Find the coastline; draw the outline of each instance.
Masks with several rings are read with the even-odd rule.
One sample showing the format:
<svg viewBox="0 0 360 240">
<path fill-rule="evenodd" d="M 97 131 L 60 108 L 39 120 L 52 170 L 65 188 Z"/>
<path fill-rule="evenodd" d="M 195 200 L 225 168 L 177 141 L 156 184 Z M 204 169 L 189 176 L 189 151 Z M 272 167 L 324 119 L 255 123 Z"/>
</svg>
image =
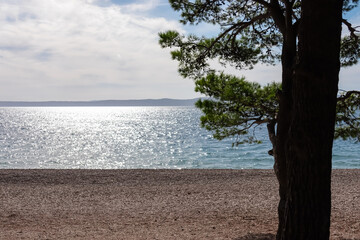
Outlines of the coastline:
<svg viewBox="0 0 360 240">
<path fill-rule="evenodd" d="M 36 170 L 16 170 L 0 169 L 1 208 L 0 213 L 0 229 L 1 239 L 235 239 L 272 239 L 276 231 L 277 223 L 278 184 L 272 170 L 222 170 L 216 169 L 162 170 L 52 170 L 48 169 Z M 332 176 L 332 210 L 331 239 L 360 239 L 360 169 L 335 169 Z"/>
</svg>

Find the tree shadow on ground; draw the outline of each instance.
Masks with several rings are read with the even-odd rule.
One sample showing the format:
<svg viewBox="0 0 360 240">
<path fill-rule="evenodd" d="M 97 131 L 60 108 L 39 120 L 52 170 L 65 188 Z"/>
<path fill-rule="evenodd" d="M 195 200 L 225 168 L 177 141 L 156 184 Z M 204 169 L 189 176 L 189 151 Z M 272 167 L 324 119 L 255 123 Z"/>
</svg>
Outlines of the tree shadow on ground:
<svg viewBox="0 0 360 240">
<path fill-rule="evenodd" d="M 238 237 L 232 240 L 275 240 L 276 238 L 277 237 L 273 234 L 255 234 L 249 233 L 251 234 L 248 234 L 244 236 Z"/>
<path fill-rule="evenodd" d="M 276 235 L 272 234 L 254 234 L 250 233 L 244 236 L 238 237 L 232 240 L 274 240 L 276 239 Z M 359 238 L 353 238 L 349 239 L 347 238 L 343 238 L 339 237 L 341 238 L 337 238 L 337 240 L 360 240 Z"/>
</svg>

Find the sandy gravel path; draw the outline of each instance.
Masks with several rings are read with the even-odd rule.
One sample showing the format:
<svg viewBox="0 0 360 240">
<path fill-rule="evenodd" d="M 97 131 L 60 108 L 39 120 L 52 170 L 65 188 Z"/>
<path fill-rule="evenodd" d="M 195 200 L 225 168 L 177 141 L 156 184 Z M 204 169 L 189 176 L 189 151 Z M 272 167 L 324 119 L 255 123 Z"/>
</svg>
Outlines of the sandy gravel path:
<svg viewBox="0 0 360 240">
<path fill-rule="evenodd" d="M 0 239 L 149 239 L 231 239 L 235 240 L 256 239 L 273 239 L 277 223 L 276 209 L 278 200 L 276 178 L 271 170 L 0 170 Z M 360 239 L 360 170 L 333 170 L 333 200 L 331 234 L 331 239 Z"/>
</svg>

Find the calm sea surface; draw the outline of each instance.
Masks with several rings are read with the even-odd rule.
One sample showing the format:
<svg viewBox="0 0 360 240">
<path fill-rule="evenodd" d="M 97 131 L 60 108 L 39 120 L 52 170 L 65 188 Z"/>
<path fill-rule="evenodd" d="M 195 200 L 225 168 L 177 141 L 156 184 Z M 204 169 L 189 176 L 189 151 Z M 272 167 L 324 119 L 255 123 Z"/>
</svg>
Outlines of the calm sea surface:
<svg viewBox="0 0 360 240">
<path fill-rule="evenodd" d="M 199 120 L 202 112 L 192 107 L 71 107 L 13 108 L 0 108 L 0 168 L 100 168 L 104 169 L 131 168 L 228 168 L 236 169 L 259 168 L 272 168 L 273 158 L 266 153 L 271 149 L 266 133 L 265 127 L 257 132 L 257 138 L 265 142 L 261 144 L 246 144 L 231 148 L 232 139 L 221 141 L 213 139 L 211 133 L 201 128 Z M 333 168 L 360 168 L 360 145 L 350 142 L 336 141 L 334 145 L 333 162 Z"/>
</svg>

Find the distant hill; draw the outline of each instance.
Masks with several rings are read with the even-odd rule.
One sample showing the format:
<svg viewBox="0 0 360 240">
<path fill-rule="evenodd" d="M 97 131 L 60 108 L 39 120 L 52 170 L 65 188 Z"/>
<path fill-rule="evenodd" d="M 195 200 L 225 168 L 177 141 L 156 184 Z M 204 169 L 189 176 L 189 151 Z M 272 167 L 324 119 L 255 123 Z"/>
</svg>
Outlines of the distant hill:
<svg viewBox="0 0 360 240">
<path fill-rule="evenodd" d="M 0 107 L 54 107 L 89 106 L 194 106 L 195 102 L 200 98 L 192 99 L 171 99 L 165 98 L 163 99 L 153 99 L 131 100 L 110 100 L 88 101 L 52 101 L 36 102 L 14 101 L 0 101 Z"/>
</svg>

